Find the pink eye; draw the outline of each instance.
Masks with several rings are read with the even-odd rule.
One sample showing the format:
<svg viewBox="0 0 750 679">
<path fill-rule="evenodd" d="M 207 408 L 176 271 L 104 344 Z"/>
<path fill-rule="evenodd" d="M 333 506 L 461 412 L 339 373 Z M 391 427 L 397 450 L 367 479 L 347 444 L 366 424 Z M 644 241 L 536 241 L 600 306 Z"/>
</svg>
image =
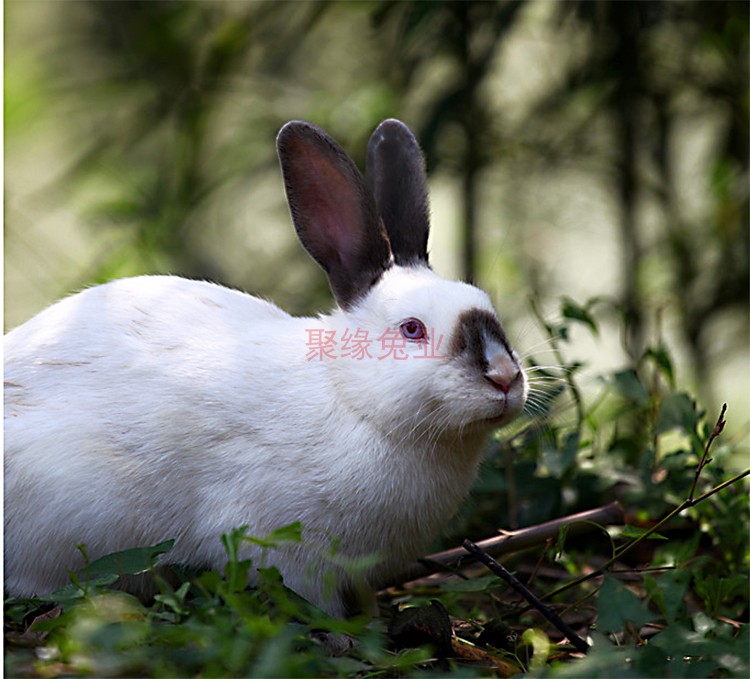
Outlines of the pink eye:
<svg viewBox="0 0 750 679">
<path fill-rule="evenodd" d="M 400 330 L 402 337 L 409 341 L 427 341 L 427 333 L 424 324 L 418 319 L 411 318 L 401 323 Z"/>
</svg>

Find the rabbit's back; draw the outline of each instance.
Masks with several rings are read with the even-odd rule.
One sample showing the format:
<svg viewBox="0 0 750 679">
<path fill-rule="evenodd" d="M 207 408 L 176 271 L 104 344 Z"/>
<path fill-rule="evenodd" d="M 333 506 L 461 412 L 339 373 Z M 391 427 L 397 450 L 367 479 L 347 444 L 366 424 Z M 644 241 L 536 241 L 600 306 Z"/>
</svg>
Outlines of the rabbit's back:
<svg viewBox="0 0 750 679">
<path fill-rule="evenodd" d="M 5 336 L 5 420 L 7 449 L 14 455 L 28 454 L 29 445 L 16 445 L 26 438 L 37 448 L 44 432 L 81 441 L 86 430 L 98 438 L 90 443 L 106 451 L 108 441 L 129 447 L 132 455 L 160 448 L 154 439 L 161 431 L 174 449 L 174 426 L 191 431 L 211 431 L 214 427 L 200 428 L 194 418 L 201 417 L 207 426 L 215 416 L 223 431 L 236 431 L 235 415 L 246 415 L 249 407 L 255 415 L 276 395 L 283 397 L 285 371 L 279 369 L 301 358 L 284 346 L 285 342 L 295 345 L 307 319 L 294 319 L 268 302 L 213 284 L 165 276 L 124 279 L 92 288 L 59 302 Z M 140 426 L 144 429 L 147 441 L 138 440 Z M 51 448 L 57 448 L 63 439 L 51 439 Z M 192 426 L 184 427 L 184 417 L 190 416 Z M 71 454 L 87 455 L 85 446 Z M 153 426 L 161 418 L 162 427 Z"/>
<path fill-rule="evenodd" d="M 117 280 L 90 288 L 57 302 L 5 336 L 5 360 L 10 366 L 18 358 L 22 364 L 30 358 L 41 364 L 75 362 L 91 356 L 99 357 L 96 351 L 111 350 L 113 341 L 122 350 L 166 350 L 185 341 L 185 330 L 208 333 L 209 342 L 215 341 L 218 329 L 239 330 L 267 320 L 286 319 L 290 316 L 270 302 L 208 282 L 189 280 L 173 276 L 142 276 Z"/>
<path fill-rule="evenodd" d="M 294 521 L 295 502 L 284 496 L 294 494 L 300 436 L 299 420 L 309 412 L 310 422 L 327 421 L 330 404 L 323 371 L 314 364 L 306 364 L 308 402 L 300 404 L 293 394 L 295 367 L 305 363 L 304 334 L 315 319 L 295 319 L 268 302 L 211 284 L 168 277 L 145 277 L 118 281 L 87 290 L 54 305 L 5 337 L 5 522 L 7 586 L 21 592 L 45 591 L 67 581 L 66 568 L 78 568 L 82 563 L 74 545 L 85 542 L 91 556 L 177 537 L 174 560 L 214 562 L 221 559 L 220 532 L 253 521 L 258 531 L 283 525 L 285 503 Z M 253 516 L 242 512 L 243 498 L 253 498 Z M 261 501 L 264 494 L 274 495 L 274 503 Z M 306 436 L 316 439 L 314 424 Z M 34 559 L 34 570 L 23 567 Z M 290 479 L 278 470 L 291 470 Z"/>
</svg>

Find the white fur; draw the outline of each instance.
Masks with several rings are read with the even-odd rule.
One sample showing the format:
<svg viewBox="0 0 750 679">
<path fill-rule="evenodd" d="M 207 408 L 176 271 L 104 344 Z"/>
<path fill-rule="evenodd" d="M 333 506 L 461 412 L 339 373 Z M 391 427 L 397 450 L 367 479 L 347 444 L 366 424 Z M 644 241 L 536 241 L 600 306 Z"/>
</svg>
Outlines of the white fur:
<svg viewBox="0 0 750 679">
<path fill-rule="evenodd" d="M 447 351 L 456 318 L 466 308 L 492 309 L 486 294 L 466 284 L 446 282 L 427 269 L 393 267 L 351 313 L 339 310 L 320 318 L 292 318 L 270 303 L 213 284 L 159 276 L 117 280 L 60 301 L 5 337 L 5 439 L 6 443 L 5 570 L 7 591 L 19 595 L 42 594 L 66 583 L 67 571 L 83 566 L 75 545 L 84 542 L 92 559 L 115 550 L 177 539 L 166 561 L 222 568 L 225 558 L 219 534 L 246 523 L 257 536 L 299 519 L 305 528 L 306 544 L 268 552 L 266 564 L 277 563 L 289 586 L 338 615 L 345 607 L 336 593 L 327 595 L 323 582 L 331 539 L 346 558 L 376 554 L 381 559 L 366 579 L 374 586 L 415 558 L 459 506 L 473 480 L 486 427 L 476 421 L 519 411 L 525 398 L 525 380 L 507 399 L 448 358 L 377 359 L 383 353 L 377 340 L 371 346 L 372 359 L 330 358 L 308 360 L 310 330 L 333 330 L 336 338 L 362 327 L 372 340 L 414 315 L 443 337 L 439 353 Z M 410 344 L 405 351 L 420 354 L 419 345 Z"/>
</svg>

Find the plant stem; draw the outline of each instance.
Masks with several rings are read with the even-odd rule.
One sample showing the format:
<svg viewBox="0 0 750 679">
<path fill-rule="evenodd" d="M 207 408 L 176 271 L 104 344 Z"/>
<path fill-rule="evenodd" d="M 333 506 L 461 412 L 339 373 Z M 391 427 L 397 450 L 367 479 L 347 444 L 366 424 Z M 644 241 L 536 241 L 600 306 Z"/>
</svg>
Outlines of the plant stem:
<svg viewBox="0 0 750 679">
<path fill-rule="evenodd" d="M 711 460 L 708 456 L 709 451 L 714 439 L 720 435 L 726 423 L 724 419 L 724 415 L 727 409 L 727 404 L 724 402 L 719 417 L 713 429 L 705 446 L 703 455 L 695 473 L 692 486 L 688 500 L 692 503 L 699 477 L 703 469 Z"/>
<path fill-rule="evenodd" d="M 579 652 L 586 653 L 589 648 L 588 644 L 575 633 L 573 629 L 558 616 L 554 611 L 549 608 L 532 592 L 499 563 L 474 543 L 467 539 L 463 543 L 463 547 L 477 558 L 490 570 L 504 580 L 519 593 L 551 623 L 568 638 L 570 642 Z"/>
<path fill-rule="evenodd" d="M 579 439 L 585 417 L 585 411 L 582 396 L 570 370 L 563 370 L 564 379 L 570 390 L 575 406 L 577 418 L 577 431 Z M 559 336 L 553 332 L 551 327 L 545 320 L 535 300 L 531 298 L 530 305 L 533 313 L 548 335 L 550 340 L 550 344 L 556 361 L 562 367 L 565 363 L 558 342 Z"/>
</svg>

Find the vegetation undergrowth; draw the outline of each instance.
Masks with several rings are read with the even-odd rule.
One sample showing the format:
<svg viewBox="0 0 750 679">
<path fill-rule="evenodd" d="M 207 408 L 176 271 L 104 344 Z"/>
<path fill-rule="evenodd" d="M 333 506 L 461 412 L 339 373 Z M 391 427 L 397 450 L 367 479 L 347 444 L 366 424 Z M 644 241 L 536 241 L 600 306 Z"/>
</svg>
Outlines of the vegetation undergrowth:
<svg viewBox="0 0 750 679">
<path fill-rule="evenodd" d="M 102 676 L 300 677 L 507 676 L 524 673 L 540 677 L 741 677 L 750 676 L 748 608 L 750 503 L 740 460 L 748 454 L 722 430 L 733 409 L 705 414 L 691 395 L 679 389 L 669 350 L 659 341 L 630 366 L 601 378 L 594 396 L 581 385 L 582 365 L 564 363 L 564 346 L 574 324 L 597 334 L 599 301 L 582 306 L 565 299 L 559 324 L 544 322 L 558 366 L 553 369 L 531 361 L 530 374 L 533 385 L 529 419 L 491 441 L 485 463 L 469 502 L 438 548 L 454 547 L 495 534 L 498 526 L 512 530 L 618 501 L 624 521 L 572 523 L 520 553 L 496 557 L 516 579 L 467 559 L 443 562 L 440 572 L 405 583 L 395 582 L 380 594 L 381 616 L 334 620 L 286 589 L 276 568 L 260 568 L 241 558 L 241 545 L 249 539 L 270 550 L 285 541 L 302 539 L 297 523 L 267 536 L 248 536 L 241 527 L 222 537 L 228 562 L 224 572 L 173 573 L 169 579 L 156 566 L 172 542 L 135 549 L 89 562 L 83 545 L 79 546 L 87 566 L 65 588 L 44 598 L 5 600 L 5 675 L 9 677 Z M 153 579 L 158 592 L 148 604 L 110 587 L 120 575 L 144 573 Z M 246 587 L 251 568 L 257 571 L 254 588 Z M 529 603 L 528 590 L 541 602 Z"/>
</svg>

